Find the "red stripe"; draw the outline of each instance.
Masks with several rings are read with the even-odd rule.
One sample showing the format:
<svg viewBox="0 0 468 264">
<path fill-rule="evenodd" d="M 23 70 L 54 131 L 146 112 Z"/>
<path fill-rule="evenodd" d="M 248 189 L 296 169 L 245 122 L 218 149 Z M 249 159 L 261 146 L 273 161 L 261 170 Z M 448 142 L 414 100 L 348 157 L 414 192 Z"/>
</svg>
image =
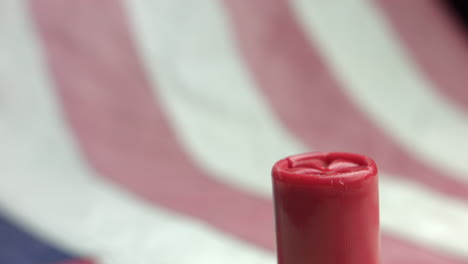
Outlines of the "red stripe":
<svg viewBox="0 0 468 264">
<path fill-rule="evenodd" d="M 382 249 L 383 247 L 382 256 L 382 264 L 426 264 L 468 264 L 467 260 L 457 259 L 441 255 L 441 254 L 436 255 L 435 252 L 431 252 L 424 248 L 393 238 L 386 237 L 386 239 L 382 240 Z"/>
<path fill-rule="evenodd" d="M 441 1 L 414 0 L 410 1 L 402 0 L 380 0 L 376 5 L 381 7 L 383 12 L 388 18 L 399 37 L 410 52 L 412 57 L 419 65 L 425 74 L 432 80 L 436 87 L 440 89 L 441 93 L 468 110 L 468 89 L 466 89 L 466 83 L 468 83 L 468 52 L 467 39 L 463 30 L 455 20 Z"/>
<path fill-rule="evenodd" d="M 157 204 L 200 219 L 224 231 L 260 246 L 270 249 L 274 249 L 273 228 L 273 215 L 270 201 L 234 188 L 217 181 L 195 166 L 186 155 L 178 143 L 154 96 L 135 52 L 126 20 L 119 2 L 111 0 L 97 2 L 85 1 L 64 2 L 57 0 L 41 1 L 41 4 L 32 1 L 33 13 L 38 23 L 60 97 L 67 117 L 85 155 L 97 171 L 135 193 Z M 433 257 L 429 264 L 460 263 L 445 256 L 441 256 L 425 251 L 419 252 L 406 247 L 404 242 L 394 242 L 401 247 L 401 252 L 408 259 L 424 259 L 425 255 Z M 384 237 L 384 258 L 386 264 L 397 256 L 388 237 Z"/>
<path fill-rule="evenodd" d="M 110 0 L 96 2 L 90 0 L 69 2 L 57 0 L 46 0 L 39 3 L 35 1 L 31 2 L 39 27 L 57 86 L 57 90 L 63 102 L 65 112 L 86 156 L 98 172 L 141 196 L 158 204 L 204 220 L 219 228 L 251 242 L 273 249 L 273 215 L 271 202 L 218 182 L 196 167 L 183 152 L 159 107 L 156 103 L 149 84 L 135 51 L 122 8 L 118 1 Z"/>
<path fill-rule="evenodd" d="M 261 0 L 257 1 L 241 0 L 226 1 L 237 34 L 240 48 L 260 87 L 269 99 L 274 109 L 287 126 L 308 145 L 324 151 L 335 151 L 358 152 L 374 158 L 383 171 L 414 180 L 442 193 L 464 199 L 468 199 L 468 184 L 457 180 L 417 160 L 402 149 L 382 131 L 368 120 L 365 114 L 359 111 L 345 95 L 336 79 L 332 76 L 313 43 L 308 40 L 296 21 L 285 1 L 278 0 L 274 1 Z"/>
</svg>

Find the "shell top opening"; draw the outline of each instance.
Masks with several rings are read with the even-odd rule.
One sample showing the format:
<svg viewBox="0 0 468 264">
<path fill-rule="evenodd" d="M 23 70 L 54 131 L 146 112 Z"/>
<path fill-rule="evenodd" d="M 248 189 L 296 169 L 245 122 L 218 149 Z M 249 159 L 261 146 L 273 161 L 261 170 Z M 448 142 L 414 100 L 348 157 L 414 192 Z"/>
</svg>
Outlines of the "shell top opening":
<svg viewBox="0 0 468 264">
<path fill-rule="evenodd" d="M 373 160 L 365 156 L 357 154 L 349 153 L 332 152 L 330 153 L 308 153 L 291 156 L 276 163 L 273 168 L 273 177 L 283 181 L 304 183 L 308 181 L 329 183 L 336 179 L 340 179 L 339 183 L 352 182 L 367 177 L 373 176 L 377 174 L 377 168 Z"/>
</svg>

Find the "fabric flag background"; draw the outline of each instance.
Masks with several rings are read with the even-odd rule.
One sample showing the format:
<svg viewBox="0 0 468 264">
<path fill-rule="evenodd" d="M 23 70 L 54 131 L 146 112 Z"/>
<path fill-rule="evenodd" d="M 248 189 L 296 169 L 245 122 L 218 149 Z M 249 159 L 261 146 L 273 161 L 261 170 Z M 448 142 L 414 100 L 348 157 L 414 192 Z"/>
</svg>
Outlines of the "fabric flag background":
<svg viewBox="0 0 468 264">
<path fill-rule="evenodd" d="M 275 161 L 288 155 L 312 150 L 358 152 L 374 158 L 381 168 L 382 264 L 468 264 L 468 40 L 461 26 L 442 2 L 419 0 L 344 1 L 298 0 L 228 0 L 224 1 L 146 0 L 61 1 L 57 0 L 0 0 L 0 264 L 70 264 L 74 263 L 131 264 L 260 264 L 275 263 L 270 169 Z"/>
</svg>

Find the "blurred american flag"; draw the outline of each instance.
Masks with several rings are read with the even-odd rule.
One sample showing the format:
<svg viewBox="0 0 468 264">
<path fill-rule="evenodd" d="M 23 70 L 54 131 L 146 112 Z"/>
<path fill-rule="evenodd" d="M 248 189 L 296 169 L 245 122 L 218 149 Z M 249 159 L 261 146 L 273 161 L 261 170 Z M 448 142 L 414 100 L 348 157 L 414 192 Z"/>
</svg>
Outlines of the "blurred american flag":
<svg viewBox="0 0 468 264">
<path fill-rule="evenodd" d="M 292 0 L 192 0 L 63 1 L 55 0 L 0 0 L 0 264 L 106 263 L 145 264 L 254 264 L 275 263 L 274 222 L 269 171 L 275 161 L 288 155 L 312 150 L 358 152 L 374 158 L 379 163 L 381 187 L 382 264 L 468 264 L 468 42 L 462 28 L 441 1 L 412 0 L 350 1 Z"/>
</svg>

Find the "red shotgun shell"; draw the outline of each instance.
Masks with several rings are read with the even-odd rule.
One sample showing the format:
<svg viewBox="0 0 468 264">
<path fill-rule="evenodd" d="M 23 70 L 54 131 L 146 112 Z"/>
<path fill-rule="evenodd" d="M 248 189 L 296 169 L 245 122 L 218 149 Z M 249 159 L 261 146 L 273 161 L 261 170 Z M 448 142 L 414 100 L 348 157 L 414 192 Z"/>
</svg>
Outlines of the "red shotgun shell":
<svg viewBox="0 0 468 264">
<path fill-rule="evenodd" d="M 366 156 L 348 153 L 307 153 L 289 157 L 279 161 L 274 166 L 272 172 L 275 207 L 277 249 L 279 264 L 376 264 L 380 263 L 380 240 L 378 186 L 377 169 L 375 162 Z"/>
</svg>

